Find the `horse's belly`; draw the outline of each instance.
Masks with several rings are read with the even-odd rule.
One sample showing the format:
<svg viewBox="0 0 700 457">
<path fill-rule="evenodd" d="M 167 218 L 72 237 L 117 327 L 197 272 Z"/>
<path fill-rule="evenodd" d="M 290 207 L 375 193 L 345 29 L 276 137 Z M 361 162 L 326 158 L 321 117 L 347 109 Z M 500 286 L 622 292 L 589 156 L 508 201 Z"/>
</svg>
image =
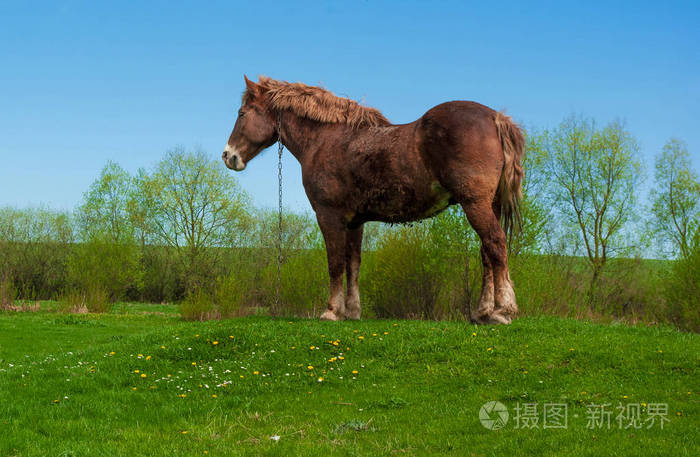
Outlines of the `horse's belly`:
<svg viewBox="0 0 700 457">
<path fill-rule="evenodd" d="M 449 192 L 436 181 L 423 186 L 397 183 L 391 186 L 391 184 L 366 190 L 364 200 L 357 212 L 357 218 L 364 221 L 369 220 L 388 222 L 409 222 L 431 217 L 446 209 L 449 205 L 454 203 Z"/>
</svg>

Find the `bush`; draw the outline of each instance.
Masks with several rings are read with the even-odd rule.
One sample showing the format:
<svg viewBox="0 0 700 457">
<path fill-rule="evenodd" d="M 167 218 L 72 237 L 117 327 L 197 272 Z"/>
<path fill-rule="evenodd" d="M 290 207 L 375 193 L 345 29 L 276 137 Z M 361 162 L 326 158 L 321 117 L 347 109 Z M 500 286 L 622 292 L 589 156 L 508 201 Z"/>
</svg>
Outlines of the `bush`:
<svg viewBox="0 0 700 457">
<path fill-rule="evenodd" d="M 281 286 L 280 309 L 278 314 L 304 317 L 317 316 L 326 308 L 329 290 L 329 282 L 326 252 L 322 249 L 306 249 L 295 252 L 283 265 L 281 271 Z M 272 291 L 276 292 L 276 265 L 274 265 L 272 277 L 273 285 Z"/>
<path fill-rule="evenodd" d="M 179 307 L 180 315 L 186 320 L 196 320 L 200 321 L 235 317 L 244 315 L 249 312 L 250 297 L 252 292 L 250 285 L 238 271 L 239 274 L 231 274 L 225 277 L 218 278 L 214 287 L 210 290 L 198 288 L 187 294 Z"/>
<path fill-rule="evenodd" d="M 113 305 L 109 298 L 108 292 L 98 284 L 93 284 L 85 290 L 74 289 L 70 289 L 63 292 L 58 298 L 59 306 L 59 311 L 73 313 L 106 313 L 111 311 Z"/>
<path fill-rule="evenodd" d="M 15 290 L 13 282 L 9 278 L 5 277 L 0 281 L 0 310 L 10 310 L 14 309 L 14 303 L 17 296 L 17 291 Z"/>
<path fill-rule="evenodd" d="M 140 267 L 140 249 L 134 244 L 124 243 L 118 244 L 105 239 L 99 239 L 95 238 L 75 246 L 68 260 L 68 276 L 67 281 L 71 288 L 91 293 L 95 290 L 106 293 L 110 300 L 115 301 L 127 298 L 137 298 L 140 286 L 142 275 Z"/>
<path fill-rule="evenodd" d="M 378 249 L 368 256 L 361 280 L 364 304 L 379 318 L 422 318 L 437 319 L 449 317 L 463 318 L 468 315 L 476 275 L 472 272 L 466 273 L 465 268 L 467 257 L 464 243 L 466 237 L 461 240 L 444 229 L 451 216 L 448 214 L 412 227 L 403 227 L 385 232 L 378 244 Z"/>
<path fill-rule="evenodd" d="M 668 316 L 680 328 L 692 331 L 700 331 L 700 231 L 698 233 L 688 256 L 674 261 L 665 279 L 665 293 L 667 300 Z"/>
</svg>

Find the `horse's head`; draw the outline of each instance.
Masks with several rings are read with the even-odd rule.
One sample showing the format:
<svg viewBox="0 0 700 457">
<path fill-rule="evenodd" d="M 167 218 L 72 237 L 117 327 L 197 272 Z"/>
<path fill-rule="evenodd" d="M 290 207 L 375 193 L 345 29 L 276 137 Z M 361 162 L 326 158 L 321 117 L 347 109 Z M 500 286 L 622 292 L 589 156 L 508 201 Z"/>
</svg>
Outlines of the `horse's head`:
<svg viewBox="0 0 700 457">
<path fill-rule="evenodd" d="M 277 131 L 275 115 L 268 108 L 264 98 L 264 87 L 252 81 L 244 76 L 247 89 L 238 113 L 238 117 L 223 153 L 222 158 L 228 168 L 238 171 L 244 170 L 248 161 L 255 157 L 259 152 L 273 144 L 277 138 Z"/>
</svg>

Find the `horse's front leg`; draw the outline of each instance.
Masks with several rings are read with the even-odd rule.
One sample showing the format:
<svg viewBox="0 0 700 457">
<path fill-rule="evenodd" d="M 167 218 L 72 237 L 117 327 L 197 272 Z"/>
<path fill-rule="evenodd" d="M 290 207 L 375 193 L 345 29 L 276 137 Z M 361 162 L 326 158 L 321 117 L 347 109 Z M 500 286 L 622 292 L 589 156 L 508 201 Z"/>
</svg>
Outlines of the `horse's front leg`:
<svg viewBox="0 0 700 457">
<path fill-rule="evenodd" d="M 363 226 L 348 231 L 346 240 L 345 261 L 347 284 L 347 290 L 345 304 L 345 316 L 349 319 L 359 320 L 361 316 L 360 296 L 358 280 L 361 261 L 361 255 L 363 231 Z"/>
<path fill-rule="evenodd" d="M 345 307 L 343 289 L 343 274 L 345 270 L 346 259 L 345 256 L 347 234 L 347 230 L 341 218 L 337 217 L 333 212 L 319 210 L 317 213 L 317 218 L 326 246 L 330 284 L 330 295 L 327 308 L 321 316 L 321 320 L 339 320 L 345 318 Z"/>
</svg>

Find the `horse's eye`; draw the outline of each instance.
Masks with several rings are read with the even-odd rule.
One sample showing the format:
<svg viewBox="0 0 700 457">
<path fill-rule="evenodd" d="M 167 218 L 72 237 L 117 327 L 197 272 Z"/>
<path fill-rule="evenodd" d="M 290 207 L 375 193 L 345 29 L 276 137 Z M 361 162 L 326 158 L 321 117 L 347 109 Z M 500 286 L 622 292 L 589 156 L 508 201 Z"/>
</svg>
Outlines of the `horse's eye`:
<svg viewBox="0 0 700 457">
<path fill-rule="evenodd" d="M 239 110 L 238 115 L 239 117 L 243 117 L 245 113 L 243 110 Z"/>
</svg>

